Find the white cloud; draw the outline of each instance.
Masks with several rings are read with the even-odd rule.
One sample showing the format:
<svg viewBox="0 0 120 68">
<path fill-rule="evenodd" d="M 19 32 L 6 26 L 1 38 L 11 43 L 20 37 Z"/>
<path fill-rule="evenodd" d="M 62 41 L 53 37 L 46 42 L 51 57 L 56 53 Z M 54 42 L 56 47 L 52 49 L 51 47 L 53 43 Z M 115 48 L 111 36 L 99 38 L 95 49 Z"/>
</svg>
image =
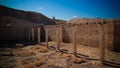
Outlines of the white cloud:
<svg viewBox="0 0 120 68">
<path fill-rule="evenodd" d="M 73 16 L 75 18 L 78 16 Z"/>
</svg>

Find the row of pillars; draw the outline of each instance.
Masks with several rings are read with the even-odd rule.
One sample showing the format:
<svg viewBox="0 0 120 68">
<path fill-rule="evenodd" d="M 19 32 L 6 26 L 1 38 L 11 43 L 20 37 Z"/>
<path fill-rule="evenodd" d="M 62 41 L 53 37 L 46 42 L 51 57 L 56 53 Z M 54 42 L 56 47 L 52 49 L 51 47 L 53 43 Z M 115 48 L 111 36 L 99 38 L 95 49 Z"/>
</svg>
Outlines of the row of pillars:
<svg viewBox="0 0 120 68">
<path fill-rule="evenodd" d="M 32 39 L 32 42 L 35 42 L 35 29 L 34 28 L 30 28 L 29 30 L 28 28 L 28 32 L 26 38 L 28 37 L 28 40 L 31 41 Z M 42 43 L 41 42 L 41 38 L 40 35 L 42 34 L 40 32 L 41 30 L 39 26 L 37 29 L 38 40 L 38 44 Z"/>
<path fill-rule="evenodd" d="M 100 31 L 99 47 L 100 47 L 100 60 L 103 65 L 105 60 L 104 58 L 105 58 L 105 42 L 104 42 L 104 39 L 105 39 L 105 33 L 104 33 L 105 31 L 104 30 L 106 29 L 104 28 L 105 26 L 104 25 L 100 25 L 98 24 L 98 28 L 102 31 Z M 56 26 L 56 45 L 57 45 L 57 51 L 59 51 L 60 50 L 60 45 L 62 41 L 62 35 L 59 34 L 62 34 L 62 26 L 58 26 L 58 27 Z M 75 56 L 77 56 L 77 42 L 76 42 L 76 31 L 77 31 L 77 26 L 73 26 L 74 28 L 72 33 L 72 38 L 73 38 L 73 47 L 74 49 L 73 49 L 73 52 Z M 34 31 L 35 31 L 33 27 L 31 30 L 29 30 L 29 32 L 28 32 L 28 39 L 30 40 L 30 38 L 32 38 L 32 41 L 34 41 L 35 38 L 34 38 Z M 46 47 L 48 48 L 50 46 L 48 44 L 49 39 L 48 39 L 48 28 L 45 28 L 45 40 L 46 40 Z M 41 32 L 41 28 L 39 27 L 37 28 L 37 32 L 38 34 L 37 35 L 38 35 L 38 43 L 40 45 L 41 44 L 41 35 L 40 34 L 42 34 L 40 33 Z M 32 32 L 30 33 L 30 32 Z M 30 35 L 30 34 L 32 34 Z M 61 33 L 60 32 L 61 32 Z M 31 37 L 32 36 L 32 37 Z"/>
</svg>

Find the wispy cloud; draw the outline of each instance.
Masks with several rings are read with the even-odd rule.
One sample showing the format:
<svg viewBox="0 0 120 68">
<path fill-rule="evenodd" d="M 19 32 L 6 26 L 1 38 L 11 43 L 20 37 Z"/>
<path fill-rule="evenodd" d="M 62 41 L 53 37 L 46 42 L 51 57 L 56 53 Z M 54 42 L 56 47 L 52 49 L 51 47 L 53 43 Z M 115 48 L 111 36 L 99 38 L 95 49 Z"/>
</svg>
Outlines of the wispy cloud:
<svg viewBox="0 0 120 68">
<path fill-rule="evenodd" d="M 40 7 L 38 9 L 42 10 L 44 8 Z"/>
<path fill-rule="evenodd" d="M 75 18 L 78 16 L 73 16 Z"/>
</svg>

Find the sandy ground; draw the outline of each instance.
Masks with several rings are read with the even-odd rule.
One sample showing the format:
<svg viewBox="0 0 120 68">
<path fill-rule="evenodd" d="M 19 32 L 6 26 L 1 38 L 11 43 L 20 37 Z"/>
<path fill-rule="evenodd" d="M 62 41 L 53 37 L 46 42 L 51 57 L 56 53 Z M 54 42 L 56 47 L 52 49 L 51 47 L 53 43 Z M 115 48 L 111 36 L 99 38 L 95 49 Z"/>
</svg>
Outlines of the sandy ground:
<svg viewBox="0 0 120 68">
<path fill-rule="evenodd" d="M 49 47 L 50 45 L 49 49 L 46 48 L 45 43 L 40 44 L 42 45 L 35 44 L 37 45 L 30 45 L 25 47 L 19 48 L 1 48 L 0 51 L 0 68 L 116 68 L 113 66 L 105 65 L 101 65 L 100 62 L 99 58 L 100 54 L 100 52 L 98 48 L 95 48 L 81 45 L 77 45 L 77 51 L 78 55 L 77 57 L 73 55 L 73 44 L 63 43 L 61 43 L 61 51 L 59 52 L 55 50 L 56 46 L 56 43 L 54 42 L 49 42 Z M 120 53 L 118 53 L 106 50 L 105 59 L 106 60 L 111 62 L 120 64 Z"/>
</svg>

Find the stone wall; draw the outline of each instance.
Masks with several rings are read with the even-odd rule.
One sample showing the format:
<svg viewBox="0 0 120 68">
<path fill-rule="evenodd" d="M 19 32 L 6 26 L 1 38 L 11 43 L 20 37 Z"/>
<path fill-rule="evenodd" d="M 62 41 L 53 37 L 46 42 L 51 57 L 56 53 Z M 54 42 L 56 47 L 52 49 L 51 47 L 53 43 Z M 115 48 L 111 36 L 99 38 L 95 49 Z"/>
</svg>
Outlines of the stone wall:
<svg viewBox="0 0 120 68">
<path fill-rule="evenodd" d="M 73 43 L 73 31 L 75 30 L 74 26 L 77 26 L 76 32 L 75 35 L 76 33 L 76 38 L 77 44 L 88 46 L 95 47 L 99 47 L 99 43 L 101 36 L 101 32 L 100 26 L 103 26 L 101 27 L 105 29 L 101 31 L 105 31 L 104 32 L 105 36 L 104 41 L 106 42 L 104 43 L 108 49 L 116 51 L 120 51 L 120 29 L 119 31 L 120 26 L 119 21 L 105 21 L 103 22 L 99 22 L 87 23 L 83 23 L 72 25 L 50 25 L 40 26 L 37 24 L 33 24 L 29 25 L 29 23 L 24 25 L 18 25 L 17 23 L 17 27 L 15 24 L 9 27 L 3 28 L 5 29 L 0 29 L 1 30 L 0 35 L 1 33 L 0 40 L 1 41 L 15 41 L 13 40 L 21 41 L 25 40 L 26 41 L 31 41 L 29 42 L 33 41 L 31 35 L 32 37 L 31 30 L 33 27 L 34 31 L 34 42 L 38 43 L 38 35 L 37 28 L 40 27 L 41 29 L 41 41 L 45 41 L 45 30 L 47 27 L 48 31 L 48 36 L 49 41 L 55 41 L 56 43 L 57 37 L 57 32 L 59 32 L 59 38 L 61 39 L 60 41 L 67 43 Z M 20 28 L 20 29 L 17 28 L 21 27 Z M 3 27 L 5 27 L 4 25 Z M 2 28 L 2 25 L 1 26 Z"/>
<path fill-rule="evenodd" d="M 113 41 L 114 43 L 113 44 L 114 46 L 113 47 L 114 51 L 119 51 L 120 53 L 120 21 L 114 21 L 114 22 L 113 26 L 114 24 L 113 29 L 113 37 L 114 35 Z"/>
<path fill-rule="evenodd" d="M 86 46 L 99 47 L 99 43 L 101 35 L 100 36 L 101 31 L 100 26 L 103 26 L 101 27 L 105 29 L 103 30 L 104 32 L 105 37 L 104 39 L 105 43 L 103 44 L 107 46 L 105 47 L 111 50 L 114 50 L 119 51 L 120 49 L 119 42 L 118 42 L 120 38 L 119 37 L 115 37 L 117 36 L 116 34 L 120 35 L 119 34 L 119 32 L 117 26 L 116 27 L 113 21 L 108 21 L 110 22 L 102 22 L 94 23 L 96 22 L 92 23 L 87 23 L 76 25 L 68 25 L 50 26 L 46 27 L 50 30 L 48 30 L 49 32 L 49 36 L 50 40 L 55 41 L 56 41 L 56 29 L 57 31 L 58 27 L 61 27 L 62 31 L 61 31 L 62 33 L 58 35 L 61 35 L 62 37 L 62 42 L 68 43 L 72 43 L 73 41 L 73 31 L 75 30 L 74 26 L 77 26 L 76 33 L 76 38 L 77 44 L 85 45 Z M 118 31 L 115 31 L 116 30 Z"/>
</svg>

